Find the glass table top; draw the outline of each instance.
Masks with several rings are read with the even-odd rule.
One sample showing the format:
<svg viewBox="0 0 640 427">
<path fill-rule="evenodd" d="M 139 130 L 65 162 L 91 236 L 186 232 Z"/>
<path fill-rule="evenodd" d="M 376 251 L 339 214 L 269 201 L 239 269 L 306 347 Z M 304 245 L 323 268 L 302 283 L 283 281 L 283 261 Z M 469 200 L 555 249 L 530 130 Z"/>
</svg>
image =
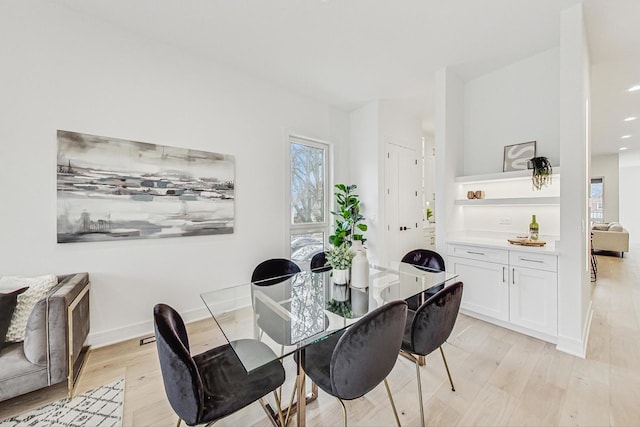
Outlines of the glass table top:
<svg viewBox="0 0 640 427">
<path fill-rule="evenodd" d="M 325 272 L 306 271 L 265 281 L 270 286 L 261 286 L 260 282 L 242 284 L 202 293 L 201 298 L 245 368 L 249 372 L 274 360 L 283 357 L 346 328 L 367 313 L 389 301 L 413 297 L 428 289 L 451 281 L 458 275 L 400 263 L 396 268 L 370 267 L 368 289 L 353 288 L 347 285 L 333 284 L 331 271 Z M 266 343 L 274 353 L 256 354 L 245 350 L 242 339 L 256 339 Z"/>
</svg>

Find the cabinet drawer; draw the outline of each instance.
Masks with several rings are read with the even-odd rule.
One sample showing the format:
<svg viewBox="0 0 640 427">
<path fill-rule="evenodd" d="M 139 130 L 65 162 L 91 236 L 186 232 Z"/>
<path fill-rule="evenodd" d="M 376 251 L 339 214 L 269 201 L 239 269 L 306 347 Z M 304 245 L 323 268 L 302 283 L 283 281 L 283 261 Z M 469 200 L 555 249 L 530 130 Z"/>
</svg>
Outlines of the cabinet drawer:
<svg viewBox="0 0 640 427">
<path fill-rule="evenodd" d="M 547 271 L 557 271 L 557 255 L 542 254 L 531 252 L 522 252 L 510 251 L 509 256 L 509 264 L 512 266 L 524 267 Z"/>
<path fill-rule="evenodd" d="M 459 245 L 448 245 L 448 255 L 469 259 L 491 262 L 507 264 L 509 260 L 508 251 L 494 248 Z"/>
</svg>

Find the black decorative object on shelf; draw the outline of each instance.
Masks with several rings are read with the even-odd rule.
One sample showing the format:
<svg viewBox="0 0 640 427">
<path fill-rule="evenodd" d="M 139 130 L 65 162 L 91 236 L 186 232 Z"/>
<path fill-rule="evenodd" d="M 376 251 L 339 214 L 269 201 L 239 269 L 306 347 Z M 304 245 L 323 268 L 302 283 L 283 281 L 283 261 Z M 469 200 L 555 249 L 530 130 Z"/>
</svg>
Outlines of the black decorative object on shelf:
<svg viewBox="0 0 640 427">
<path fill-rule="evenodd" d="M 548 158 L 544 157 L 533 157 L 528 163 L 533 171 L 532 174 L 532 180 L 533 188 L 540 191 L 543 187 L 548 185 L 552 183 L 552 167 L 551 163 Z"/>
</svg>

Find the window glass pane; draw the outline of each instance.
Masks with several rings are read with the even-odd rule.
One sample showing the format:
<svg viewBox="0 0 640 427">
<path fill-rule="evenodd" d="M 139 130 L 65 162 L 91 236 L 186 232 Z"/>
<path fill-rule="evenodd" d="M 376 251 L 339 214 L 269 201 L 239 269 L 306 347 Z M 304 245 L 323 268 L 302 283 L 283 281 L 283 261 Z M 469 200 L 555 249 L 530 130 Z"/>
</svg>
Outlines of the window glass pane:
<svg viewBox="0 0 640 427">
<path fill-rule="evenodd" d="M 296 234 L 291 234 L 291 259 L 297 262 L 309 262 L 314 254 L 324 250 L 324 232 L 310 232 L 312 233 Z"/>
<path fill-rule="evenodd" d="M 592 221 L 597 222 L 604 222 L 604 214 L 603 209 L 604 201 L 603 196 L 604 188 L 604 184 L 602 178 L 595 178 L 591 180 L 590 195 L 590 216 Z"/>
<path fill-rule="evenodd" d="M 325 150 L 315 147 L 292 142 L 290 146 L 291 154 L 291 224 L 325 223 L 325 216 L 324 184 L 325 178 Z"/>
</svg>

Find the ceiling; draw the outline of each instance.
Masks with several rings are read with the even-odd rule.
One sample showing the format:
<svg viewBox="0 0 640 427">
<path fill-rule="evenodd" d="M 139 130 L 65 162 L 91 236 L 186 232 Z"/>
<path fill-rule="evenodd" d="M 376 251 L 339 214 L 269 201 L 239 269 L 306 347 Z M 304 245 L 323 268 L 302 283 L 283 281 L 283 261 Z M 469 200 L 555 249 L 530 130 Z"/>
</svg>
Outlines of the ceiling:
<svg viewBox="0 0 640 427">
<path fill-rule="evenodd" d="M 581 0 L 222 0 L 54 0 L 60 4 L 140 35 L 211 59 L 222 64 L 347 110 L 376 99 L 400 100 L 409 110 L 423 117 L 425 130 L 432 130 L 435 71 L 449 65 L 463 78 L 470 79 L 534 54 L 559 45 L 560 12 Z M 640 82 L 640 26 L 636 21 L 640 16 L 640 0 L 583 0 L 592 62 L 592 150 L 593 154 L 616 153 L 621 146 L 640 148 L 640 91 L 630 93 L 626 89 Z M 628 116 L 638 116 L 636 121 L 623 122 Z"/>
</svg>

